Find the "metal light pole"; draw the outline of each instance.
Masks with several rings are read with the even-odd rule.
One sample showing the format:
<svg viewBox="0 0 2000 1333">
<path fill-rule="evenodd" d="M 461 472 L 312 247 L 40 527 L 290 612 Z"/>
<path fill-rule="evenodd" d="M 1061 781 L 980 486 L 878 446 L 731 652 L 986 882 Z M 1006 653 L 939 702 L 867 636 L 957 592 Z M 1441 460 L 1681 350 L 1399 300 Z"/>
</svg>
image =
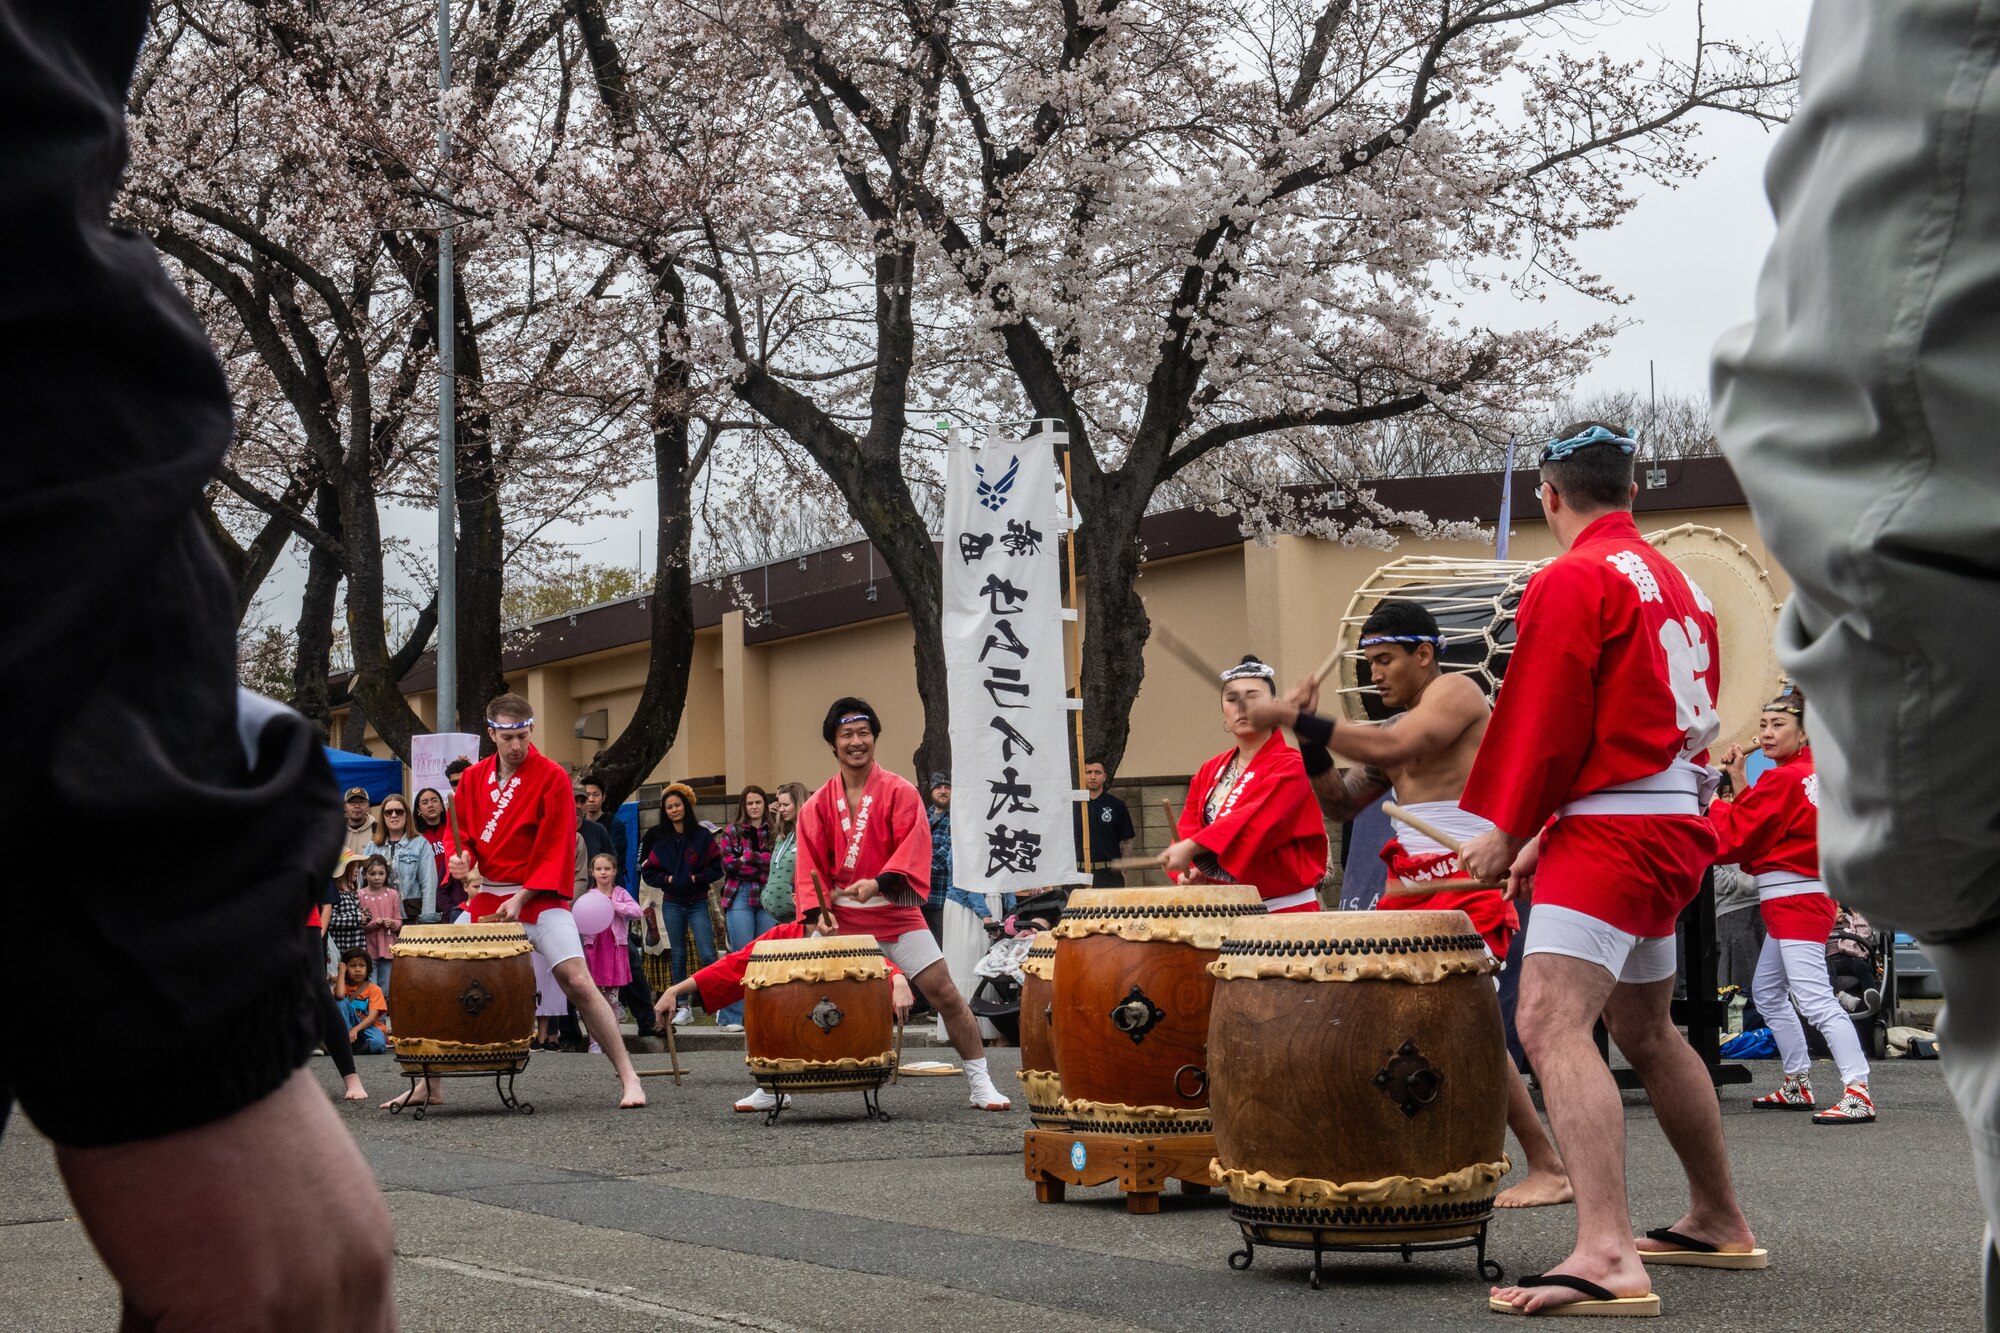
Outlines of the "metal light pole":
<svg viewBox="0 0 2000 1333">
<path fill-rule="evenodd" d="M 437 17 L 439 112 L 438 143 L 443 198 L 439 210 L 437 328 L 439 363 L 438 600 L 436 715 L 434 730 L 444 732 L 458 730 L 456 695 L 455 484 L 455 302 L 448 170 L 450 139 L 444 104 L 451 82 L 449 0 L 438 0 Z"/>
</svg>

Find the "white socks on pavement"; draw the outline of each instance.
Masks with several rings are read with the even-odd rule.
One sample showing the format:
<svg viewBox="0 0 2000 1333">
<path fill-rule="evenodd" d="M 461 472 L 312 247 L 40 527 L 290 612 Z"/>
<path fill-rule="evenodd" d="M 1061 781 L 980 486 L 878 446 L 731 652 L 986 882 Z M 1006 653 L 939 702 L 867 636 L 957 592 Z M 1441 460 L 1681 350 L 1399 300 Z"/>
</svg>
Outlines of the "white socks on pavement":
<svg viewBox="0 0 2000 1333">
<path fill-rule="evenodd" d="M 777 1095 L 760 1086 L 748 1096 L 734 1103 L 734 1109 L 739 1112 L 768 1112 L 777 1107 L 778 1103 Z M 791 1097 L 787 1094 L 784 1099 L 787 1105 L 792 1101 Z"/>
<path fill-rule="evenodd" d="M 992 1111 L 1001 1111 L 1009 1109 L 1011 1105 L 1010 1099 L 999 1092 L 990 1078 L 987 1058 L 964 1060 L 964 1068 L 969 1087 L 969 1104 L 975 1108 Z"/>
</svg>

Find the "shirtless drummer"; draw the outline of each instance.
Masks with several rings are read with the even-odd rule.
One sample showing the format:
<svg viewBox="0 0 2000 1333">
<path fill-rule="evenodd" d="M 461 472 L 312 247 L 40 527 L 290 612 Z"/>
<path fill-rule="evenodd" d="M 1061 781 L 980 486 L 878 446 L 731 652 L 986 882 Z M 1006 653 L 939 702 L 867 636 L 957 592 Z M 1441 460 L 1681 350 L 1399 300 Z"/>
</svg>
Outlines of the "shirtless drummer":
<svg viewBox="0 0 2000 1333">
<path fill-rule="evenodd" d="M 1487 726 L 1491 708 L 1482 689 L 1465 674 L 1443 672 L 1437 656 L 1444 643 L 1434 617 L 1417 602 L 1386 599 L 1367 617 L 1359 644 L 1384 704 L 1395 711 L 1382 725 L 1345 725 L 1315 714 L 1320 686 L 1312 677 L 1300 682 L 1285 698 L 1258 700 L 1250 716 L 1260 726 L 1290 725 L 1300 742 L 1301 756 L 1327 818 L 1347 822 L 1384 794 L 1416 816 L 1463 842 L 1491 826 L 1457 804 Z M 1504 959 L 1520 918 L 1496 886 L 1476 886 L 1464 875 L 1453 852 L 1397 820 L 1396 835 L 1382 851 L 1394 883 L 1436 885 L 1431 892 L 1383 894 L 1379 910 L 1464 910 L 1496 959 Z M 1508 1122 L 1527 1158 L 1528 1175 L 1496 1196 L 1495 1205 L 1506 1209 L 1569 1203 L 1574 1195 L 1557 1149 L 1541 1123 L 1522 1077 L 1509 1059 Z M 1343 773 L 1335 768 L 1331 750 L 1357 762 Z"/>
</svg>

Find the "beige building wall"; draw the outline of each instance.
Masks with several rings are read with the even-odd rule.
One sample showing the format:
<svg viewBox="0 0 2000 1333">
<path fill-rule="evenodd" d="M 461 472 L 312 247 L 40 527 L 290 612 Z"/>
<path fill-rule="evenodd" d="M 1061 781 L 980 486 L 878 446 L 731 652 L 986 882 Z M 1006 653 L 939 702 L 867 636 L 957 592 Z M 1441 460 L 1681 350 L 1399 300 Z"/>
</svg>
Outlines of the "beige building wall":
<svg viewBox="0 0 2000 1333">
<path fill-rule="evenodd" d="M 768 788 L 789 780 L 816 786 L 832 769 L 819 727 L 828 703 L 845 693 L 866 697 L 884 717 L 883 762 L 906 777 L 921 723 L 907 618 L 898 615 L 764 644 L 746 643 L 743 613 L 735 610 L 697 636 L 685 711 L 676 744 L 650 777 L 657 782 L 694 777 L 716 779 L 730 792 L 752 782 Z M 1246 543 L 1144 565 L 1139 584 L 1151 618 L 1184 639 L 1219 670 L 1251 651 L 1273 665 L 1283 686 L 1315 669 L 1335 645 L 1339 620 L 1356 590 L 1382 563 L 1417 553 L 1491 560 L 1493 547 L 1477 543 L 1406 540 L 1385 551 L 1302 537 L 1280 537 L 1267 544 Z M 1184 778 L 1227 745 L 1219 715 L 1219 682 L 1207 683 L 1156 643 L 1147 644 L 1145 679 L 1135 704 L 1119 785 Z M 587 764 L 603 743 L 574 738 L 577 717 L 605 708 L 613 738 L 630 722 L 645 676 L 647 644 L 634 645 L 513 673 L 508 682 L 537 708 L 537 743 L 549 756 L 575 768 Z M 1747 508 L 1654 512 L 1640 516 L 1642 532 L 1692 523 L 1718 528 L 1740 541 L 1765 565 L 1781 598 L 1791 585 L 1757 536 Z M 1513 529 L 1511 557 L 1530 561 L 1557 553 L 1544 524 L 1521 522 Z M 427 720 L 434 702 L 427 692 L 411 702 Z M 370 729 L 370 752 L 389 753 Z"/>
</svg>

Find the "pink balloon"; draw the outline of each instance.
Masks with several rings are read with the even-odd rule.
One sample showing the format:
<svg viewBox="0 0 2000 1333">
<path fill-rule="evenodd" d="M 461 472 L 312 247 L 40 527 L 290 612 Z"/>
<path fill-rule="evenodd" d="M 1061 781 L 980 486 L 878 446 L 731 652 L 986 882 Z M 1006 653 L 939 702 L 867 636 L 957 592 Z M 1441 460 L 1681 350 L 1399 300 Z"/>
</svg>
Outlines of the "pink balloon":
<svg viewBox="0 0 2000 1333">
<path fill-rule="evenodd" d="M 610 927 L 614 919 L 614 911 L 611 901 L 600 891 L 593 889 L 574 900 L 571 912 L 579 934 L 586 938 L 596 936 Z"/>
</svg>

